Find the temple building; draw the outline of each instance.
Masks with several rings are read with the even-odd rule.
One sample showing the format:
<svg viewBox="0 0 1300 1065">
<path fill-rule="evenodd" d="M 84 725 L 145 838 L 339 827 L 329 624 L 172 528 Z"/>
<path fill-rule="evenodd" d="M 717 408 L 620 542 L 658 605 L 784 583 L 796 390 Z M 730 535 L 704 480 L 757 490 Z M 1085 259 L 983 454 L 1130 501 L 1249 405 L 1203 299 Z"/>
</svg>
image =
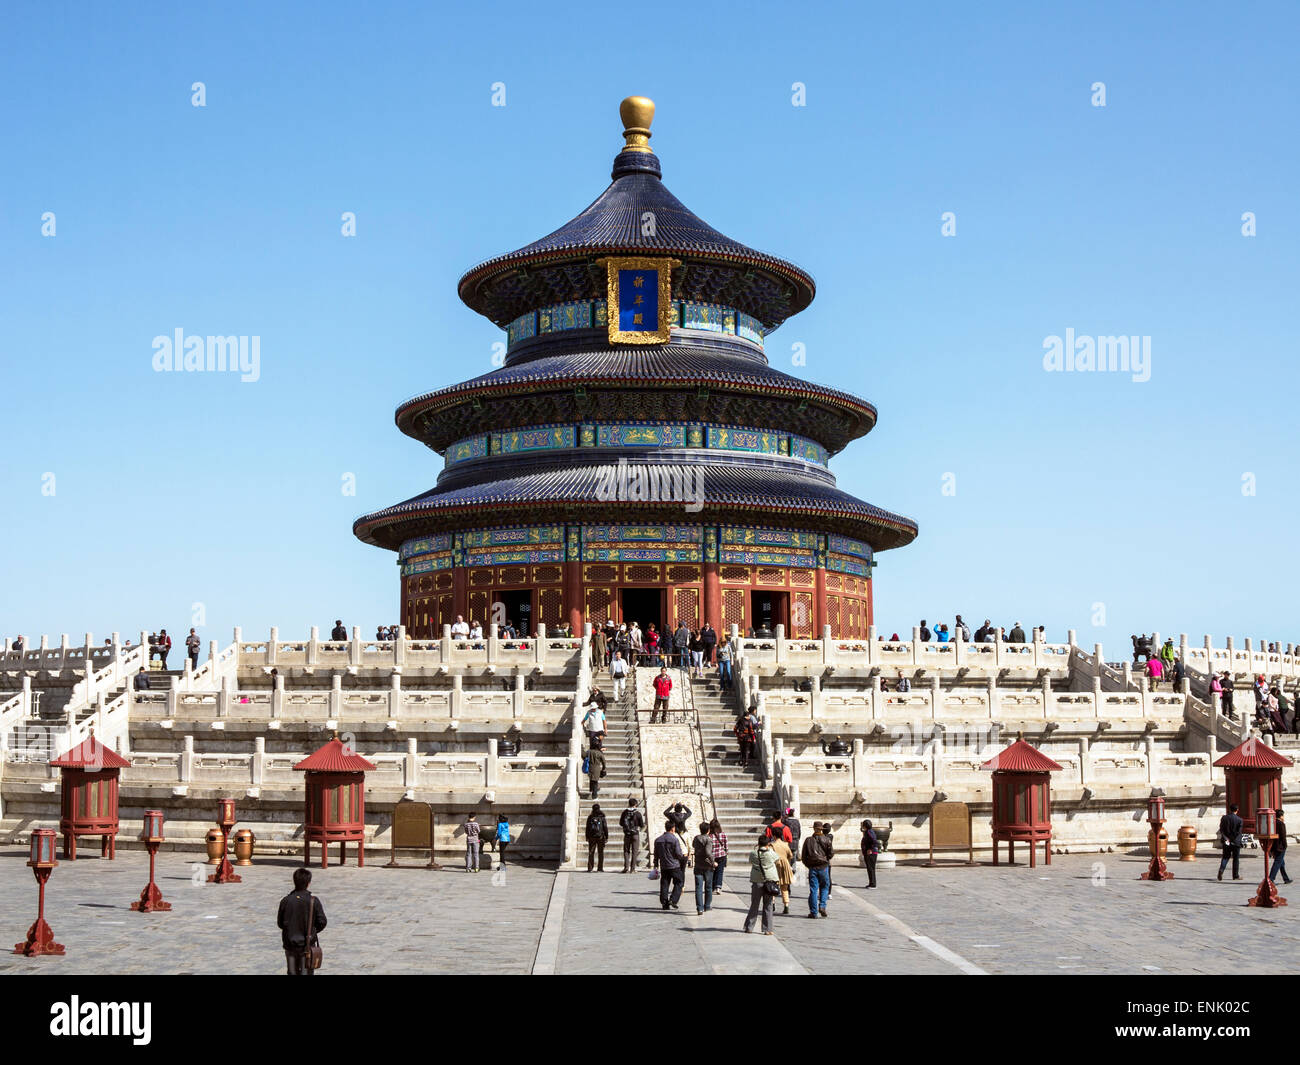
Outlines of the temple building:
<svg viewBox="0 0 1300 1065">
<path fill-rule="evenodd" d="M 546 237 L 470 269 L 459 282 L 460 299 L 506 331 L 505 364 L 485 375 L 411 399 L 395 412 L 399 429 L 441 455 L 445 464 L 434 488 L 354 522 L 359 539 L 399 553 L 402 618 L 411 638 L 435 637 L 457 617 L 557 629 L 612 619 L 670 628 L 678 623 L 765 632 L 782 623 L 791 636 L 819 635 L 827 624 L 836 638 L 865 638 L 872 619 L 872 572 L 876 553 L 914 540 L 917 524 L 844 493 L 829 470 L 829 458 L 873 428 L 878 412 L 865 400 L 770 367 L 763 351 L 767 336 L 814 299 L 814 279 L 799 267 L 725 237 L 686 208 L 662 183 L 660 161 L 648 144 L 654 104 L 632 96 L 620 105 L 626 143 L 614 160 L 611 184 L 585 211 Z"/>
</svg>

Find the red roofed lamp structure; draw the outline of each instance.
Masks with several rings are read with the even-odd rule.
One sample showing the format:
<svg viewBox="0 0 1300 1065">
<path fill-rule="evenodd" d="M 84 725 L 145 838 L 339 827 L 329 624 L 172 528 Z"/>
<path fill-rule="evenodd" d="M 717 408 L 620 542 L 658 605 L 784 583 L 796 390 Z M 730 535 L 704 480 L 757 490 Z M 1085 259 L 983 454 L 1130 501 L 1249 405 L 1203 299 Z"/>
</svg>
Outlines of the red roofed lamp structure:
<svg viewBox="0 0 1300 1065">
<path fill-rule="evenodd" d="M 340 844 L 340 864 L 346 864 L 346 842 L 355 841 L 358 847 L 358 867 L 364 867 L 364 772 L 377 768 L 343 743 L 336 735 L 310 756 L 294 766 L 294 770 L 306 772 L 306 799 L 304 833 L 304 864 L 310 864 L 310 847 L 313 842 L 321 843 L 321 868 L 328 867 L 328 845 L 335 842 Z"/>
<path fill-rule="evenodd" d="M 1238 814 L 1243 820 L 1243 831 L 1253 834 L 1257 833 L 1256 812 L 1264 807 L 1275 811 L 1282 807 L 1282 791 L 1281 774 L 1283 769 L 1293 766 L 1294 762 L 1253 736 L 1213 763 L 1217 767 L 1224 768 L 1226 784 L 1225 813 L 1234 802 L 1239 806 Z"/>
<path fill-rule="evenodd" d="M 1029 842 L 1030 868 L 1036 865 L 1035 845 L 1040 841 L 1044 844 L 1046 865 L 1051 863 L 1051 848 L 1050 772 L 1063 770 L 1060 765 L 1021 738 L 980 767 L 993 772 L 993 810 L 992 817 L 993 865 L 999 864 L 999 842 L 1005 840 L 1008 844 L 1008 861 L 1014 865 L 1014 845 L 1016 841 Z"/>
<path fill-rule="evenodd" d="M 115 837 L 119 830 L 118 800 L 120 771 L 132 763 L 100 743 L 92 734 L 86 739 L 49 764 L 61 770 L 62 799 L 59 831 L 63 835 L 65 859 L 76 860 L 76 840 L 78 836 L 101 836 L 101 857 L 115 859 Z"/>
</svg>

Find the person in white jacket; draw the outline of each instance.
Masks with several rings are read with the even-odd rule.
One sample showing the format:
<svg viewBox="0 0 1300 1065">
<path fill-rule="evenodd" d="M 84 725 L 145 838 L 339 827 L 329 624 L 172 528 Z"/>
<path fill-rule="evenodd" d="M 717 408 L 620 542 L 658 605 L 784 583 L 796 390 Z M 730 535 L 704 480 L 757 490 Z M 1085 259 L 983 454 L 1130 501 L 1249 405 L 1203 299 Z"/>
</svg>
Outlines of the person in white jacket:
<svg viewBox="0 0 1300 1065">
<path fill-rule="evenodd" d="M 610 672 L 613 682 L 613 694 L 616 701 L 622 699 L 628 671 L 627 662 L 619 651 L 615 651 L 614 656 L 610 664 Z"/>
</svg>

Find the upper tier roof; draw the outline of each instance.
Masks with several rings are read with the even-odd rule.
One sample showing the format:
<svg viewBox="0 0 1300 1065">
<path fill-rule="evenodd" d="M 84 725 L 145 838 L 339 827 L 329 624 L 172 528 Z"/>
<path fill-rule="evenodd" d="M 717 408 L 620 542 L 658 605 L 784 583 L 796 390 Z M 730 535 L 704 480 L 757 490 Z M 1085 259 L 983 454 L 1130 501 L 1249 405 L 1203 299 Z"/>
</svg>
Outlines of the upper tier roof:
<svg viewBox="0 0 1300 1065">
<path fill-rule="evenodd" d="M 545 237 L 514 251 L 488 260 L 472 268 L 460 280 L 459 293 L 465 304 L 502 326 L 532 309 L 569 300 L 603 297 L 606 290 L 606 272 L 594 262 L 601 255 L 652 254 L 680 259 L 684 265 L 673 272 L 673 298 L 725 304 L 759 319 L 769 331 L 811 303 L 816 287 L 809 273 L 783 259 L 760 252 L 722 234 L 689 210 L 662 184 L 660 163 L 647 144 L 654 105 L 646 99 L 632 96 L 620 106 L 627 144 L 614 161 L 611 185 L 582 213 Z M 644 220 L 652 214 L 654 227 L 647 236 Z"/>
</svg>

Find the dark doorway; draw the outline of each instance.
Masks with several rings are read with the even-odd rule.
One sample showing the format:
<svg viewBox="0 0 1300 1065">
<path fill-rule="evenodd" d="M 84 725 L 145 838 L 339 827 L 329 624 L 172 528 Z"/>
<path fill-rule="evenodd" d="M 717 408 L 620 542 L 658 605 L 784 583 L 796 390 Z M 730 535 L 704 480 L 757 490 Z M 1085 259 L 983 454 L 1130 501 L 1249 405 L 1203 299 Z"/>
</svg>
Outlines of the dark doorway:
<svg viewBox="0 0 1300 1065">
<path fill-rule="evenodd" d="M 663 618 L 664 590 L 659 588 L 624 588 L 619 590 L 619 605 L 620 621 L 629 625 L 634 621 L 639 624 L 643 634 L 647 631 L 652 622 L 660 633 L 664 632 Z"/>
<path fill-rule="evenodd" d="M 531 636 L 534 632 L 532 611 L 533 593 L 529 590 L 496 591 L 490 621 L 502 627 L 508 619 L 519 634 Z"/>
<path fill-rule="evenodd" d="M 789 632 L 788 605 L 788 593 L 774 591 L 756 590 L 751 593 L 751 616 L 753 628 L 758 635 L 773 635 L 777 624 L 784 625 Z"/>
</svg>

